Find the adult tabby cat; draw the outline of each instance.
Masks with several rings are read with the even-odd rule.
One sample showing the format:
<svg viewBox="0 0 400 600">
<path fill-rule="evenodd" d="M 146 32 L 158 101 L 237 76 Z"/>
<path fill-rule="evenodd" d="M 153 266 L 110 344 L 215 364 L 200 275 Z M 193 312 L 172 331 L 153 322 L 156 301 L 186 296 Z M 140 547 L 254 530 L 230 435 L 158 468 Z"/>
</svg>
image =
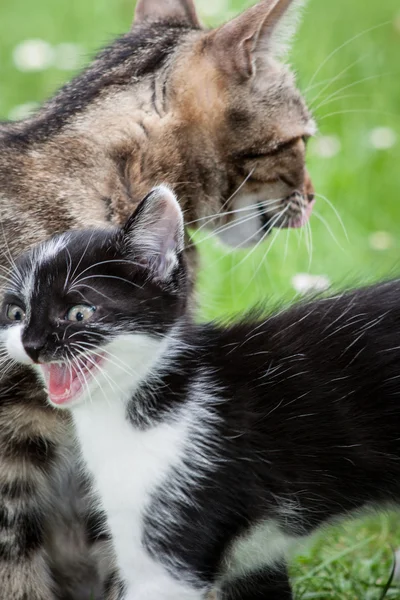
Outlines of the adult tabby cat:
<svg viewBox="0 0 400 600">
<path fill-rule="evenodd" d="M 89 230 L 66 233 L 43 244 L 18 260 L 0 314 L 0 339 L 5 353 L 13 360 L 28 365 L 45 387 L 50 405 L 71 410 L 79 442 L 106 511 L 126 589 L 124 600 L 204 600 L 211 591 L 221 598 L 288 600 L 293 598 L 283 559 L 288 547 L 330 519 L 359 508 L 400 501 L 400 344 L 400 281 L 298 306 L 260 321 L 250 318 L 235 326 L 195 325 L 188 311 L 188 273 L 184 257 L 183 215 L 172 192 L 159 187 L 144 200 L 124 227 L 111 230 Z"/>
<path fill-rule="evenodd" d="M 230 225 L 225 237 L 238 246 L 256 242 L 273 226 L 298 226 L 307 218 L 312 207 L 312 189 L 304 164 L 306 138 L 313 132 L 314 125 L 289 71 L 274 57 L 279 49 L 279 34 L 292 0 L 264 0 L 232 21 L 211 32 L 201 29 L 191 0 L 139 0 L 132 30 L 103 51 L 86 71 L 61 90 L 29 120 L 0 126 L 0 249 L 4 262 L 50 235 L 67 229 L 123 223 L 141 197 L 157 182 L 166 181 L 179 192 L 188 222 L 219 213 L 229 213 L 209 223 Z M 0 394 L 0 594 L 6 600 L 77 600 L 103 596 L 101 573 L 109 572 L 97 557 L 98 545 L 94 543 L 89 551 L 81 522 L 85 504 L 75 474 L 75 453 L 69 420 L 46 407 L 45 397 L 28 370 L 2 368 Z M 95 517 L 88 528 L 97 540 Z"/>
</svg>

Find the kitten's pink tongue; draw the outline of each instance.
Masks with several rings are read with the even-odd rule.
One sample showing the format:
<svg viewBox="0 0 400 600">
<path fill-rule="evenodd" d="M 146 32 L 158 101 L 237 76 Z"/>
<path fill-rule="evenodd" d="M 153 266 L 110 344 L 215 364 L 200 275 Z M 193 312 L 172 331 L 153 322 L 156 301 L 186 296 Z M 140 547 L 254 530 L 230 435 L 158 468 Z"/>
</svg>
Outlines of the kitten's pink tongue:
<svg viewBox="0 0 400 600">
<path fill-rule="evenodd" d="M 41 365 L 46 382 L 48 390 L 49 397 L 52 402 L 56 404 L 62 404 L 69 401 L 73 397 L 80 386 L 75 369 L 69 367 L 65 364 L 50 363 Z"/>
</svg>

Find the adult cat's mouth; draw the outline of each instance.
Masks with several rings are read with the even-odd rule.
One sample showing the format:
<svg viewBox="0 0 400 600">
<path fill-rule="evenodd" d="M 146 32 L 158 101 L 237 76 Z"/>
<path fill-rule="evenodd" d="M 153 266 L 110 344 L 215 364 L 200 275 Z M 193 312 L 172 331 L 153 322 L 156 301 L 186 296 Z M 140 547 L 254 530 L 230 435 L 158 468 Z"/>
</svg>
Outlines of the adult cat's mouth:
<svg viewBox="0 0 400 600">
<path fill-rule="evenodd" d="M 284 200 L 284 207 L 280 209 L 280 211 L 272 213 L 267 213 L 263 211 L 262 204 L 259 208 L 263 223 L 263 231 L 270 233 L 273 227 L 281 229 L 286 228 L 302 228 L 310 219 L 315 202 L 314 195 L 309 195 L 306 200 L 302 195 L 296 192 Z M 278 216 L 280 212 L 282 215 Z"/>
<path fill-rule="evenodd" d="M 93 377 L 93 370 L 102 362 L 103 357 L 96 354 L 89 357 L 82 356 L 77 360 L 72 361 L 68 363 L 49 363 L 40 365 L 46 384 L 50 402 L 55 405 L 61 406 L 76 400 L 87 387 L 90 381 Z"/>
</svg>

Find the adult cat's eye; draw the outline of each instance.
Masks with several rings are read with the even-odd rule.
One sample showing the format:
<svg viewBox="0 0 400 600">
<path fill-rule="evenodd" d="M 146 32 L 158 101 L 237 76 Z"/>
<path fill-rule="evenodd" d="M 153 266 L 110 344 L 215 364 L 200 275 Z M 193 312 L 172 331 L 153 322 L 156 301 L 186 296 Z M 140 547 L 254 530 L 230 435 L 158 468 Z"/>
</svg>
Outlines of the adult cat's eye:
<svg viewBox="0 0 400 600">
<path fill-rule="evenodd" d="M 96 310 L 96 308 L 92 306 L 88 305 L 80 304 L 82 305 L 76 305 L 69 309 L 66 315 L 66 320 L 74 322 L 79 322 L 77 323 L 88 321 L 92 317 Z"/>
<path fill-rule="evenodd" d="M 19 322 L 24 320 L 25 318 L 25 313 L 23 309 L 19 306 L 14 304 L 11 304 L 7 306 L 6 313 L 7 317 L 10 321 Z"/>
</svg>

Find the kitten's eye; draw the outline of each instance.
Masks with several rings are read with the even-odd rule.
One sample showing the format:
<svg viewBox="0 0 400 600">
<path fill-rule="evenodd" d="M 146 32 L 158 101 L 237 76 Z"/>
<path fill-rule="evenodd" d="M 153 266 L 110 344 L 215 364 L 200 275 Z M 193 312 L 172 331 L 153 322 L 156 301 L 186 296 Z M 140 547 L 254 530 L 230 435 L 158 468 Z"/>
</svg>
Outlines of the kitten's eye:
<svg viewBox="0 0 400 600">
<path fill-rule="evenodd" d="M 66 316 L 66 320 L 74 322 L 84 322 L 89 320 L 93 315 L 96 309 L 95 307 L 87 305 L 81 304 L 83 305 L 77 305 L 73 307 L 67 312 Z"/>
<path fill-rule="evenodd" d="M 7 317 L 10 321 L 19 322 L 24 320 L 25 318 L 25 313 L 23 309 L 20 306 L 16 305 L 8 305 L 7 310 Z"/>
</svg>

